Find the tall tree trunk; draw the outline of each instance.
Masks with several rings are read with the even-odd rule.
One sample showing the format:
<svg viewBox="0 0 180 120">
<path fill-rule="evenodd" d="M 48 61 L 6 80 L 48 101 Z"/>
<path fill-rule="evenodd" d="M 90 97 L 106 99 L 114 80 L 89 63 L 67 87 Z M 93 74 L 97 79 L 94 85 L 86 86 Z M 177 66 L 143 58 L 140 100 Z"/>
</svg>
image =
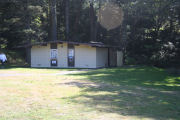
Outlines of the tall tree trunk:
<svg viewBox="0 0 180 120">
<path fill-rule="evenodd" d="M 98 16 L 96 16 L 96 14 L 95 10 L 93 10 L 94 12 L 94 41 L 97 42 L 97 39 L 98 35 L 97 37 L 99 30 L 100 25 L 99 27 L 100 24 L 98 24 Z M 99 9 L 98 7 L 99 11 L 101 9 L 102 1 L 103 0 L 99 0 L 99 5 L 98 3 Z M 93 7 L 93 9 L 94 9 L 94 8 Z"/>
<path fill-rule="evenodd" d="M 50 34 L 49 32 L 50 36 L 49 34 L 50 41 L 54 41 L 57 40 L 57 22 L 56 7 L 56 0 L 49 0 L 50 10 Z"/>
<path fill-rule="evenodd" d="M 66 1 L 65 14 L 66 28 L 66 40 L 69 41 L 69 0 L 64 0 Z"/>
<path fill-rule="evenodd" d="M 28 8 L 29 4 L 29 0 L 26 0 L 26 3 L 24 8 L 25 14 L 26 12 L 25 18 L 26 24 L 26 28 L 24 29 L 29 30 L 30 30 L 31 19 Z M 30 65 L 31 63 L 31 59 L 30 48 L 28 47 L 24 50 L 26 50 L 26 60 Z M 31 34 L 27 32 L 26 34 L 27 44 L 31 44 Z"/>
<path fill-rule="evenodd" d="M 91 0 L 90 3 L 90 25 L 91 31 L 90 29 L 91 33 L 90 31 L 91 36 L 90 34 L 91 41 L 97 41 L 96 38 L 97 40 L 97 35 L 98 25 L 97 18 L 95 14 L 94 4 L 93 0 Z"/>
<path fill-rule="evenodd" d="M 28 30 L 30 29 L 31 17 L 30 19 L 29 9 L 28 11 L 29 0 L 26 0 L 24 8 L 25 14 L 25 18 L 26 24 L 25 29 Z M 29 44 L 31 44 L 30 33 L 26 33 L 26 37 L 28 45 Z"/>
<path fill-rule="evenodd" d="M 75 7 L 77 10 L 75 14 L 76 14 L 75 18 L 76 16 L 73 28 L 73 34 L 74 32 L 73 37 L 73 39 L 77 41 L 78 40 L 79 41 L 77 36 L 78 32 L 79 27 L 78 29 L 78 27 L 80 23 L 79 24 L 82 10 L 82 4 L 83 0 L 78 0 L 78 1 L 75 5 L 77 6 Z"/>
<path fill-rule="evenodd" d="M 90 3 L 90 40 L 93 41 L 94 41 L 94 10 L 93 1 L 91 0 Z"/>
<path fill-rule="evenodd" d="M 96 42 L 97 41 L 97 37 L 98 27 L 97 17 L 95 15 L 94 24 L 94 41 Z"/>
<path fill-rule="evenodd" d="M 126 55 L 127 49 L 126 51 L 127 47 L 127 43 L 128 45 L 127 40 L 127 36 L 128 38 L 127 33 L 126 23 L 123 21 L 121 28 L 120 26 L 121 31 L 120 29 L 121 33 L 120 36 L 121 34 L 121 39 L 122 43 L 121 41 L 121 46 L 123 54 L 123 64 L 125 64 L 126 59 Z"/>
</svg>

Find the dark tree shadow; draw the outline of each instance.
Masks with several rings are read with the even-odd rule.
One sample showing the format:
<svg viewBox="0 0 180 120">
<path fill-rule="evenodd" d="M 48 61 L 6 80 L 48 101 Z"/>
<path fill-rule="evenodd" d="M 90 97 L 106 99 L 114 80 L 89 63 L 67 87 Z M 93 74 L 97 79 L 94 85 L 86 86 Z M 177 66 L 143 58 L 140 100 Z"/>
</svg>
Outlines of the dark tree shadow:
<svg viewBox="0 0 180 120">
<path fill-rule="evenodd" d="M 110 113 L 117 113 L 121 115 L 130 116 L 137 116 L 141 117 L 166 120 L 171 119 L 180 119 L 180 86 L 178 86 L 180 82 L 179 78 L 168 75 L 165 71 L 160 69 L 152 68 L 135 68 L 105 69 L 94 71 L 88 71 L 83 73 L 77 74 L 72 75 L 75 76 L 85 76 L 85 79 L 94 83 L 95 85 L 89 83 L 77 81 L 78 82 L 68 82 L 64 84 L 71 85 L 83 88 L 81 95 L 65 98 L 63 99 L 67 99 L 73 102 L 79 104 L 84 104 L 84 106 L 88 106 L 94 108 L 99 111 Z"/>
</svg>

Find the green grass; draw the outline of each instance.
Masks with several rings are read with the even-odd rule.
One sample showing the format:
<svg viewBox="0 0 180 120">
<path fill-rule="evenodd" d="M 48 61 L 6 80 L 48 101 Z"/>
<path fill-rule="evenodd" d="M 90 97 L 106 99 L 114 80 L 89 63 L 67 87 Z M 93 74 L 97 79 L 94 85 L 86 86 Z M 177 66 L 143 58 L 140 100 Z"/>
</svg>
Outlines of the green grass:
<svg viewBox="0 0 180 120">
<path fill-rule="evenodd" d="M 0 68 L 0 72 L 5 73 L 11 72 L 20 73 L 27 73 L 34 74 L 38 74 L 42 73 L 40 74 L 49 73 L 55 73 L 63 71 L 73 71 L 78 69 L 66 69 L 62 68 L 64 69 L 54 68 L 29 68 L 28 66 L 24 66 L 20 67 L 22 66 L 12 65 L 4 65 L 1 69 L 1 65 Z"/>
<path fill-rule="evenodd" d="M 179 78 L 178 76 L 174 76 L 168 73 L 163 69 L 161 69 L 153 67 L 125 67 L 123 68 L 104 69 L 102 69 L 98 70 L 80 74 L 76 74 L 76 75 L 85 76 L 90 80 L 91 80 L 94 82 L 107 82 L 116 85 L 128 85 L 148 87 L 159 88 L 170 90 L 180 90 L 180 83 Z"/>
<path fill-rule="evenodd" d="M 75 74 L 67 75 L 53 75 L 50 73 L 59 73 L 68 70 L 74 70 L 72 69 L 46 69 L 24 68 L 9 68 L 7 69 L 0 69 L 0 74 L 16 74 L 14 73 L 22 74 L 22 76 L 18 76 L 0 77 L 0 92 L 1 90 L 0 99 L 0 120 L 119 120 L 123 119 L 134 120 L 154 119 L 161 120 L 180 120 L 180 76 L 174 76 L 169 74 L 163 69 L 151 67 L 130 67 L 107 69 L 103 69 L 84 71 Z M 29 73 L 33 76 L 25 76 L 24 73 Z M 45 72 L 48 76 L 40 75 Z"/>
</svg>

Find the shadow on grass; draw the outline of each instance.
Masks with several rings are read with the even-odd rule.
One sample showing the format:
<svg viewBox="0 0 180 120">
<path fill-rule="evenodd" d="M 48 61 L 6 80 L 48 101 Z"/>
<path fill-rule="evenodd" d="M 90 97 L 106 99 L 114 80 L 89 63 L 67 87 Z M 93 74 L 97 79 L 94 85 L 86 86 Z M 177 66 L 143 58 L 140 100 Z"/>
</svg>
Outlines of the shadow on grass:
<svg viewBox="0 0 180 120">
<path fill-rule="evenodd" d="M 96 85 L 92 85 L 87 83 L 70 82 L 66 84 L 73 85 L 78 87 L 83 88 L 81 95 L 65 98 L 63 98 L 78 104 L 84 104 L 85 107 L 91 107 L 101 112 L 111 113 L 115 113 L 126 116 L 136 116 L 140 117 L 166 120 L 169 119 L 180 119 L 180 78 L 168 75 L 164 70 L 154 68 L 142 67 L 137 68 L 127 68 L 105 69 L 93 71 L 89 71 L 85 73 L 75 74 L 72 76 L 83 76 L 83 80 L 84 79 L 91 81 Z"/>
<path fill-rule="evenodd" d="M 180 90 L 180 76 L 175 76 L 168 74 L 165 70 L 157 68 L 151 67 L 135 67 L 137 68 L 132 67 L 129 67 L 125 68 L 121 68 L 105 69 L 101 69 L 92 71 L 88 71 L 84 73 L 76 74 L 72 74 L 75 76 L 83 76 L 87 78 L 87 79 L 96 83 L 103 82 L 110 83 L 114 85 L 135 85 L 153 88 L 161 88 L 165 90 L 172 90 L 172 91 L 176 90 Z"/>
</svg>

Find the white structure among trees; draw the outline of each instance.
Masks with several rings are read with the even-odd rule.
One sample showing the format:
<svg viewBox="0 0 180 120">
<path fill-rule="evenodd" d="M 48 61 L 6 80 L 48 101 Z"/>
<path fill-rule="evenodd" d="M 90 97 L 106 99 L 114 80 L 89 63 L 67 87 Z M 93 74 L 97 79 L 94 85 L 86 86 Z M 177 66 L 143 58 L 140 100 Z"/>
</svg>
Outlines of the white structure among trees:
<svg viewBox="0 0 180 120">
<path fill-rule="evenodd" d="M 79 43 L 75 42 L 59 41 L 53 41 L 49 42 L 38 43 L 31 45 L 30 45 L 26 47 L 31 47 L 31 67 L 48 67 L 67 68 L 97 68 L 110 67 L 121 66 L 122 64 L 122 56 L 121 52 L 117 50 L 113 47 L 111 46 L 107 46 L 101 43 Z M 113 58 L 112 55 L 111 55 L 113 52 Z"/>
</svg>

